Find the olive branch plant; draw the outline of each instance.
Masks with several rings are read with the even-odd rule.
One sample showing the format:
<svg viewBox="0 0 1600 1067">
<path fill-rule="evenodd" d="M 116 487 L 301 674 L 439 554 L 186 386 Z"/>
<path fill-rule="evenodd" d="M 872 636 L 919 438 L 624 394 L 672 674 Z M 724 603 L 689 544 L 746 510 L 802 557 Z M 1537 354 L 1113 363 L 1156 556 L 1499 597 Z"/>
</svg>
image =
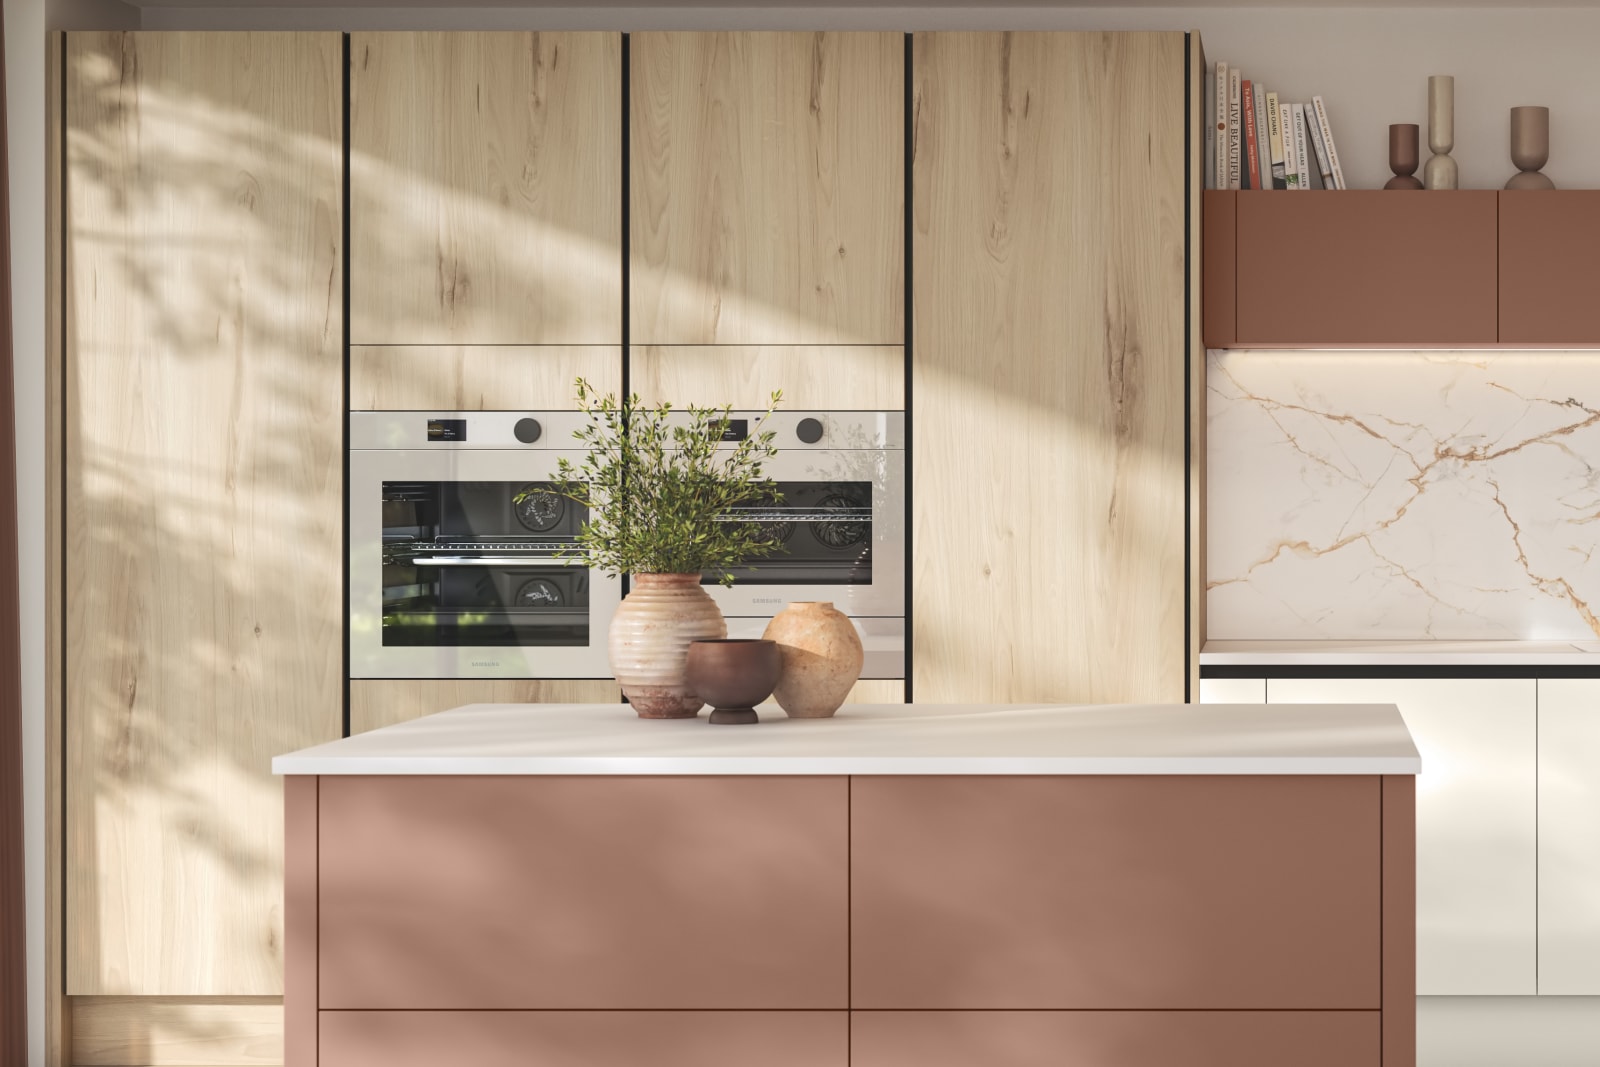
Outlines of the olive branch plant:
<svg viewBox="0 0 1600 1067">
<path fill-rule="evenodd" d="M 782 545 L 762 523 L 729 519 L 733 509 L 777 501 L 776 483 L 765 474 L 764 464 L 778 453 L 770 430 L 754 432 L 728 449 L 719 449 L 733 408 L 687 406 L 675 421 L 673 404 L 645 405 L 636 393 L 619 400 L 614 394 L 599 395 L 581 376 L 575 383 L 577 405 L 589 421 L 573 434 L 587 452 L 578 464 L 561 457 L 550 490 L 588 509 L 575 543 L 558 551 L 559 556 L 579 559 L 608 575 L 709 573 L 717 575 L 724 586 L 733 583 L 737 564 L 777 551 Z M 781 403 L 781 392 L 772 393 L 761 423 Z"/>
</svg>

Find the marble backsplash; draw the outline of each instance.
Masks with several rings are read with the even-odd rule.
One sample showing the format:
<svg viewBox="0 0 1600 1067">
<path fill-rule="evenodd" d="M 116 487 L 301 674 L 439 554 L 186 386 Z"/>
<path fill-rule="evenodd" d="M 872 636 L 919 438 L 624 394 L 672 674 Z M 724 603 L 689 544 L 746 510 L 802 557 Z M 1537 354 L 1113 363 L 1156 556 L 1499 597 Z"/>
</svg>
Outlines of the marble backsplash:
<svg viewBox="0 0 1600 1067">
<path fill-rule="evenodd" d="M 1600 431 L 1600 353 L 1250 352 L 1210 352 L 1207 361 L 1207 637 L 1220 640 L 1391 639 L 1513 639 L 1594 641 L 1600 632 Z"/>
</svg>

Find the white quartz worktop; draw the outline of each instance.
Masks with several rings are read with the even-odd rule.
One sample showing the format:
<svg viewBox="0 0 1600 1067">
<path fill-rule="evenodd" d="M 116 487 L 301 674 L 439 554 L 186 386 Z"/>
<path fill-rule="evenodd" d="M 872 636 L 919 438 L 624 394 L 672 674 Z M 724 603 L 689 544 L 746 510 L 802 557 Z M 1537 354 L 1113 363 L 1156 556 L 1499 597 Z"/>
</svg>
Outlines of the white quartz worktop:
<svg viewBox="0 0 1600 1067">
<path fill-rule="evenodd" d="M 1394 705 L 849 705 L 830 720 L 796 720 L 764 711 L 759 725 L 713 726 L 704 719 L 643 721 L 626 705 L 477 703 L 274 758 L 273 772 L 288 775 L 845 775 L 1416 774 L 1421 760 Z"/>
<path fill-rule="evenodd" d="M 1600 642 L 1509 640 L 1429 640 L 1407 641 L 1306 640 L 1278 641 L 1213 640 L 1205 643 L 1199 656 L 1201 666 L 1512 666 L 1527 667 L 1560 665 L 1600 667 Z"/>
</svg>

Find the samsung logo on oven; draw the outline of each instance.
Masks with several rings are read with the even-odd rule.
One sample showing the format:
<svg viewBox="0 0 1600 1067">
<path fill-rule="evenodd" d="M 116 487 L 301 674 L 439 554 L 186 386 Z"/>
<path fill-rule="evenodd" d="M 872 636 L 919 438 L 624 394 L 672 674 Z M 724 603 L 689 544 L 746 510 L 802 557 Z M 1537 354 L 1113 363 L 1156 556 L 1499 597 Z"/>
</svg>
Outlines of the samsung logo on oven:
<svg viewBox="0 0 1600 1067">
<path fill-rule="evenodd" d="M 783 598 L 772 598 L 755 597 L 751 598 L 751 603 L 777 604 L 783 602 Z"/>
<path fill-rule="evenodd" d="M 476 667 L 496 667 L 501 666 L 500 661 L 471 661 L 469 666 Z"/>
</svg>

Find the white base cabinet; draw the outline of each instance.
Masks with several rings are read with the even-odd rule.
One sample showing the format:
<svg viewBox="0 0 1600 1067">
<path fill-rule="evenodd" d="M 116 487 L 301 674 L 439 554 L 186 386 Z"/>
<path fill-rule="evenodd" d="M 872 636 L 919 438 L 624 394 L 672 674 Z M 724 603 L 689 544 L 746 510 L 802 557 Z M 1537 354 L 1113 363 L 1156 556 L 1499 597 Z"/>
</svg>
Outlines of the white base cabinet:
<svg viewBox="0 0 1600 1067">
<path fill-rule="evenodd" d="M 1422 755 L 1422 772 L 1417 781 L 1417 979 L 1419 995 L 1531 995 L 1537 992 L 1538 795 L 1537 684 L 1533 679 L 1270 679 L 1267 684 L 1268 703 L 1394 703 L 1399 707 Z"/>
<path fill-rule="evenodd" d="M 1417 742 L 1423 765 L 1417 788 L 1418 994 L 1424 996 L 1600 996 L 1600 679 L 1256 679 L 1203 679 L 1202 703 L 1384 702 L 1398 705 Z"/>
<path fill-rule="evenodd" d="M 1568 996 L 1600 994 L 1600 679 L 1548 679 L 1538 682 L 1538 993 Z M 1595 1062 L 1600 1062 L 1600 1050 L 1595 1050 Z"/>
</svg>

